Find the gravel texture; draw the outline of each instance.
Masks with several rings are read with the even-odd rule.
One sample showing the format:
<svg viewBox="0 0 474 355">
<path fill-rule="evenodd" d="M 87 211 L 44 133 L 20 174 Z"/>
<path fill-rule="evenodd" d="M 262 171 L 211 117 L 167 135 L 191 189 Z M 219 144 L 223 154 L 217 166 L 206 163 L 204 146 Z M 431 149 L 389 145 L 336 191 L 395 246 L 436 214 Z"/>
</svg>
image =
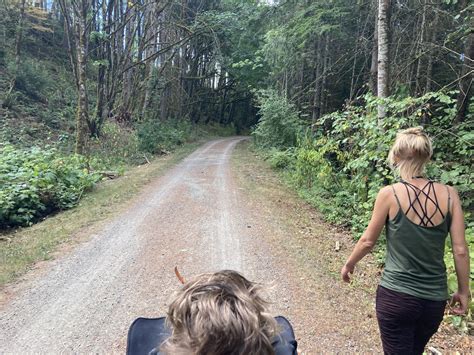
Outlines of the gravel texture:
<svg viewBox="0 0 474 355">
<path fill-rule="evenodd" d="M 234 146 L 241 138 L 234 138 L 207 143 L 162 177 L 148 185 L 128 210 L 112 221 L 99 233 L 80 245 L 71 252 L 43 265 L 41 271 L 4 291 L 9 294 L 0 311 L 0 353 L 58 353 L 62 352 L 91 353 L 124 352 L 128 326 L 138 316 L 163 316 L 170 296 L 180 285 L 172 270 L 177 264 L 184 276 L 226 268 L 241 270 L 245 254 L 239 236 L 249 229 L 241 218 L 229 177 L 229 156 Z"/>
<path fill-rule="evenodd" d="M 288 194 L 259 193 L 260 180 L 252 165 L 242 160 L 231 163 L 230 156 L 237 143 L 245 139 L 239 137 L 216 140 L 205 144 L 166 174 L 149 184 L 125 212 L 110 222 L 98 233 L 72 250 L 46 263 L 19 282 L 2 291 L 8 296 L 0 307 L 0 353 L 124 353 L 128 326 L 138 316 L 155 317 L 164 315 L 171 294 L 181 286 L 172 271 L 177 265 L 184 277 L 224 269 L 236 269 L 252 280 L 271 285 L 268 294 L 273 313 L 287 316 L 293 323 L 303 354 L 325 352 L 380 352 L 380 346 L 373 309 L 373 300 L 365 292 L 352 289 L 337 281 L 333 271 L 340 265 L 329 266 L 324 262 L 333 251 L 333 241 L 329 239 L 316 249 L 310 247 L 314 241 L 331 232 L 318 220 L 307 223 L 299 222 L 308 212 L 296 209 L 299 205 L 287 200 Z M 290 223 L 285 219 L 290 215 L 299 217 Z M 272 180 L 264 178 L 262 184 L 271 184 Z M 342 244 L 350 242 L 341 237 Z"/>
<path fill-rule="evenodd" d="M 285 314 L 291 303 L 291 281 L 280 268 L 276 259 L 270 253 L 271 248 L 261 236 L 262 230 L 259 221 L 249 216 L 231 174 L 229 158 L 234 147 L 242 138 L 230 138 L 207 143 L 162 177 L 148 185 L 127 211 L 105 226 L 103 230 L 69 252 L 43 264 L 20 282 L 3 290 L 8 296 L 0 308 L 0 353 L 124 353 L 128 326 L 138 316 L 153 317 L 164 315 L 171 294 L 181 286 L 173 273 L 174 266 L 178 266 L 184 277 L 224 269 L 240 270 L 250 279 L 276 285 L 270 292 L 269 298 L 275 299 L 275 313 Z"/>
</svg>

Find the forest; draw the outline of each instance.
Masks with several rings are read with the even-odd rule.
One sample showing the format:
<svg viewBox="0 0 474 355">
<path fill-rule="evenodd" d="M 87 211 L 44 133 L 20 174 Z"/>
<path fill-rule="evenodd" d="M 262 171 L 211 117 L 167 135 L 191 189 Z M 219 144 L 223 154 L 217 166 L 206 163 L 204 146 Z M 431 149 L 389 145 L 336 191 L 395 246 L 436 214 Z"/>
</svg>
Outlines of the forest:
<svg viewBox="0 0 474 355">
<path fill-rule="evenodd" d="M 472 252 L 474 243 L 474 171 L 473 167 L 474 125 L 474 3 L 467 0 L 73 0 L 0 0 L 0 229 L 31 225 L 50 213 L 70 208 L 109 172 L 115 174 L 209 133 L 252 136 L 255 147 L 301 196 L 318 208 L 329 222 L 352 230 L 356 239 L 366 226 L 378 188 L 395 180 L 386 160 L 386 154 L 399 129 L 422 125 L 434 141 L 434 158 L 428 172 L 430 178 L 457 187 L 466 213 L 468 243 Z M 450 289 L 456 288 L 453 260 L 447 256 Z M 467 320 L 454 317 L 452 321 L 467 332 Z"/>
</svg>

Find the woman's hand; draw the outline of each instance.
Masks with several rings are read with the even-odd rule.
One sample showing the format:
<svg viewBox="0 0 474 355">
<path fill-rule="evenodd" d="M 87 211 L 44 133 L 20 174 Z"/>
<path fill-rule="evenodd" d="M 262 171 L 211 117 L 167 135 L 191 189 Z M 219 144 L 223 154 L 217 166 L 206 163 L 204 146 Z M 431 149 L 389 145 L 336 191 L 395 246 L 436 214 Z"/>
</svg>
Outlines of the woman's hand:
<svg viewBox="0 0 474 355">
<path fill-rule="evenodd" d="M 469 295 L 456 292 L 452 297 L 450 301 L 450 308 L 452 312 L 453 313 L 457 315 L 462 315 L 466 313 L 468 306 L 469 299 Z"/>
<path fill-rule="evenodd" d="M 350 279 L 349 274 L 353 274 L 354 270 L 354 266 L 352 265 L 345 264 L 341 270 L 341 276 L 344 282 L 350 283 Z"/>
</svg>

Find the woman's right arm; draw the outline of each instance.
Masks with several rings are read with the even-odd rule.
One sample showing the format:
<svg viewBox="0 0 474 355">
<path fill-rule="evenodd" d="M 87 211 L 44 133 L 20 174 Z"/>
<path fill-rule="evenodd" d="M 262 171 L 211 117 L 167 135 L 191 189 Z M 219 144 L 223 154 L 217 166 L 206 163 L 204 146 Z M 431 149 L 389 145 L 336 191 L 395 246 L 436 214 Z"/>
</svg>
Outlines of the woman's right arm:
<svg viewBox="0 0 474 355">
<path fill-rule="evenodd" d="M 355 265 L 366 255 L 372 250 L 385 224 L 390 208 L 390 198 L 394 196 L 391 187 L 387 186 L 380 190 L 376 199 L 371 219 L 367 228 L 357 243 L 345 264 L 341 270 L 341 276 L 344 282 L 350 282 L 350 276 L 348 276 L 354 272 Z"/>
<path fill-rule="evenodd" d="M 458 314 L 463 314 L 467 311 L 469 295 L 469 281 L 470 265 L 469 252 L 465 238 L 465 230 L 464 217 L 459 197 L 457 192 L 454 188 L 450 188 L 453 203 L 452 206 L 452 221 L 450 231 L 456 273 L 458 282 L 458 291 L 453 295 L 452 302 L 454 304 L 453 313 Z"/>
</svg>

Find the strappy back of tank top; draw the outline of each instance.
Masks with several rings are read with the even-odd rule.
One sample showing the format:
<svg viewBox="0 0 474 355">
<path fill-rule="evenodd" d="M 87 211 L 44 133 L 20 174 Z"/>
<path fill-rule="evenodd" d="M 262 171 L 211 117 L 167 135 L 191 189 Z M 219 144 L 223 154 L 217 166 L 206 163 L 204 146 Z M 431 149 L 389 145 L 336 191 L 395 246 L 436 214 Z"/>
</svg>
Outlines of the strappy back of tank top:
<svg viewBox="0 0 474 355">
<path fill-rule="evenodd" d="M 380 285 L 394 291 L 400 292 L 424 299 L 436 301 L 444 301 L 448 298 L 446 268 L 444 262 L 444 252 L 446 238 L 449 232 L 451 221 L 449 188 L 448 192 L 448 209 L 443 211 L 440 207 L 439 194 L 440 190 L 436 191 L 433 181 L 428 181 L 421 189 L 406 181 L 402 181 L 405 188 L 401 187 L 397 194 L 396 189 L 392 186 L 393 191 L 399 207 L 399 211 L 393 219 L 387 218 L 386 225 L 386 232 L 387 248 L 385 266 Z M 408 195 L 406 202 L 404 197 L 402 203 L 408 202 L 408 206 L 402 206 L 399 199 L 405 191 Z M 444 217 L 440 223 L 436 224 L 441 217 Z M 408 212 L 413 219 L 407 216 Z"/>
<path fill-rule="evenodd" d="M 450 213 L 450 194 L 449 189 L 446 185 L 448 196 L 448 205 L 446 214 L 441 210 L 440 206 L 434 185 L 434 181 L 429 180 L 421 189 L 414 185 L 402 179 L 401 183 L 405 186 L 409 202 L 408 207 L 404 212 L 394 187 L 392 185 L 392 188 L 400 210 L 411 222 L 416 223 L 408 217 L 408 213 L 412 210 L 419 219 L 418 225 L 424 227 L 434 227 L 438 224 L 433 223 L 433 219 L 438 212 L 444 221 L 446 220 L 446 216 Z M 428 210 L 428 206 L 431 202 L 435 207 L 434 211 L 430 214 Z M 432 191 L 433 197 L 429 195 Z M 424 202 L 421 200 L 424 196 Z M 410 193 L 411 190 L 414 196 Z"/>
</svg>

